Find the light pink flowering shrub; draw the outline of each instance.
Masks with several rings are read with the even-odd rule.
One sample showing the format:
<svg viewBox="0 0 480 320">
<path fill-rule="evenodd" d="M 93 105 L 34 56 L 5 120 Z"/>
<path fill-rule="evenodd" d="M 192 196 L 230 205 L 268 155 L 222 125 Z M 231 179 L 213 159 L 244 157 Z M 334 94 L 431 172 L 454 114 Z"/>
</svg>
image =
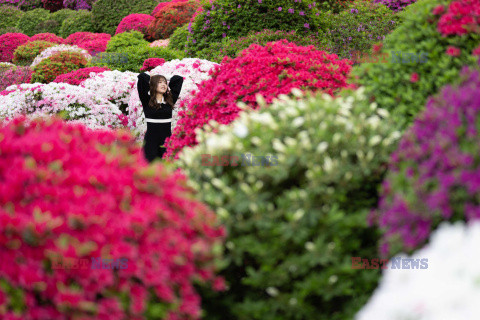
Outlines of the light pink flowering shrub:
<svg viewBox="0 0 480 320">
<path fill-rule="evenodd" d="M 111 36 L 110 34 L 102 33 L 80 32 L 76 32 L 74 33 L 69 35 L 65 40 L 65 44 L 76 45 L 78 45 L 86 41 L 102 39 L 106 39 L 110 40 Z"/>
<path fill-rule="evenodd" d="M 122 19 L 116 30 L 115 35 L 121 33 L 132 30 L 138 31 L 146 35 L 146 30 L 148 26 L 151 22 L 156 19 L 150 15 L 146 14 L 130 14 Z"/>
<path fill-rule="evenodd" d="M 333 96 L 339 89 L 347 87 L 346 78 L 351 69 L 351 61 L 344 59 L 340 61 L 336 55 L 317 50 L 314 46 L 302 47 L 289 42 L 284 39 L 280 41 L 267 43 L 264 47 L 254 44 L 243 51 L 236 59 L 225 57 L 221 64 L 211 71 L 211 79 L 202 83 L 198 92 L 191 102 L 187 110 L 181 111 L 179 115 L 180 119 L 171 136 L 166 142 L 167 148 L 164 158 L 178 158 L 178 154 L 184 147 L 197 145 L 195 130 L 202 127 L 212 119 L 222 124 L 228 124 L 235 119 L 240 111 L 237 102 L 242 101 L 255 110 L 258 106 L 255 95 L 260 94 L 269 103 L 280 94 L 289 94 L 292 88 L 299 88 L 305 90 L 322 91 Z"/>
<path fill-rule="evenodd" d="M 68 123 L 56 118 L 27 122 L 22 116 L 0 128 L 0 237 L 0 280 L 20 294 L 11 294 L 9 290 L 0 290 L 0 304 L 4 319 L 74 319 L 93 320 L 146 319 L 153 309 L 163 319 L 200 319 L 200 299 L 192 282 L 213 282 L 215 288 L 222 288 L 223 280 L 215 276 L 212 247 L 224 240 L 224 229 L 218 226 L 214 213 L 203 204 L 194 199 L 191 189 L 186 186 L 186 178 L 180 172 L 172 173 L 159 163 L 149 166 L 143 156 L 142 150 L 127 131 L 92 131 L 81 125 Z M 92 270 L 92 258 L 126 259 L 126 268 Z M 59 269 L 59 260 L 88 259 L 86 264 L 78 264 L 76 269 Z M 21 306 L 20 314 L 14 314 L 12 306 Z"/>
<path fill-rule="evenodd" d="M 168 39 L 159 39 L 161 40 L 157 40 L 149 44 L 150 47 L 168 47 L 170 40 Z"/>
<path fill-rule="evenodd" d="M 16 48 L 21 45 L 29 41 L 30 37 L 24 34 L 20 33 L 7 33 L 0 36 L 0 62 L 11 62 L 13 58 L 13 54 Z"/>
</svg>

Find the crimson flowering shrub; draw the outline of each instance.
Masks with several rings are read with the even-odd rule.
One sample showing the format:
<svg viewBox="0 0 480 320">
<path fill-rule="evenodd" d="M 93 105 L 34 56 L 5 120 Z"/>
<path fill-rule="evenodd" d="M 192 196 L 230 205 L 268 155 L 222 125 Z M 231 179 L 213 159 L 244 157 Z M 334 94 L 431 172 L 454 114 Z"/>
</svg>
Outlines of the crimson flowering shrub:
<svg viewBox="0 0 480 320">
<path fill-rule="evenodd" d="M 194 199 L 191 188 L 187 187 L 185 176 L 180 173 L 172 173 L 159 163 L 149 166 L 144 158 L 142 150 L 128 131 L 90 130 L 83 125 L 67 123 L 58 118 L 36 119 L 28 123 L 23 116 L 0 128 L 0 231 L 0 291 L 0 302 L 4 319 L 102 319 L 107 320 L 130 319 L 200 319 L 200 299 L 192 282 L 213 283 L 214 288 L 221 289 L 224 280 L 216 277 L 213 260 L 217 255 L 212 248 L 222 245 L 225 230 L 218 226 L 215 214 L 205 205 Z M 127 259 L 126 268 L 108 269 L 93 269 L 90 263 L 94 258 Z M 88 265 L 76 264 L 76 270 L 58 268 L 59 262 L 87 258 Z"/>
<path fill-rule="evenodd" d="M 437 6 L 434 10 L 435 14 L 446 12 L 440 17 L 438 24 L 438 30 L 443 36 L 454 35 L 463 35 L 471 32 L 480 33 L 480 0 L 463 0 L 459 1 L 454 1 L 449 4 L 447 10 L 445 11 L 445 7 L 441 5 Z"/>
<path fill-rule="evenodd" d="M 141 69 L 139 70 L 143 72 L 150 71 L 158 66 L 160 66 L 164 64 L 166 62 L 165 59 L 161 58 L 147 58 L 143 63 L 143 65 Z"/>
<path fill-rule="evenodd" d="M 80 32 L 76 32 L 74 33 L 69 35 L 65 40 L 65 44 L 75 45 L 79 46 L 81 43 L 92 40 L 105 39 L 110 40 L 111 36 L 110 34 L 102 33 Z"/>
<path fill-rule="evenodd" d="M 24 34 L 20 33 L 8 33 L 0 36 L 0 62 L 12 62 L 14 52 L 17 47 L 29 41 L 30 37 Z"/>
<path fill-rule="evenodd" d="M 371 214 L 371 222 L 382 228 L 383 234 L 380 248 L 384 255 L 392 255 L 400 251 L 411 251 L 424 244 L 433 230 L 443 221 L 450 221 L 480 219 L 480 206 L 478 200 L 480 196 L 480 146 L 479 142 L 480 126 L 480 72 L 464 69 L 461 74 L 462 82 L 458 87 L 448 85 L 436 96 L 429 99 L 424 112 L 419 115 L 402 139 L 397 150 L 391 156 L 388 174 L 382 186 L 381 196 L 378 209 Z"/>
<path fill-rule="evenodd" d="M 64 74 L 57 76 L 53 82 L 57 82 L 57 83 L 61 82 L 66 83 L 73 85 L 80 85 L 82 82 L 90 77 L 90 73 L 101 73 L 105 71 L 111 71 L 109 68 L 105 67 L 89 67 L 80 69 Z"/>
<path fill-rule="evenodd" d="M 115 35 L 121 33 L 132 30 L 138 31 L 146 35 L 146 32 L 148 25 L 156 19 L 150 15 L 146 14 L 130 14 L 122 19 L 116 30 Z"/>
<path fill-rule="evenodd" d="M 63 4 L 63 0 L 42 0 L 43 6 L 43 7 L 51 12 L 55 12 L 60 10 L 64 8 Z"/>
<path fill-rule="evenodd" d="M 84 49 L 88 50 L 89 54 L 94 55 L 95 55 L 101 52 L 105 52 L 107 47 L 108 41 L 109 43 L 110 38 L 105 37 L 103 38 L 99 38 L 95 40 L 90 40 L 79 43 L 78 46 Z"/>
<path fill-rule="evenodd" d="M 52 43 L 63 44 L 65 43 L 65 39 L 62 38 L 52 33 L 39 33 L 41 34 L 37 34 L 31 37 L 29 41 L 39 41 L 39 40 L 43 41 L 47 41 Z"/>
<path fill-rule="evenodd" d="M 173 1 L 160 2 L 153 10 L 151 14 L 153 16 L 161 9 L 167 5 L 174 2 L 181 2 L 186 0 L 171 0 Z"/>
<path fill-rule="evenodd" d="M 191 18 L 200 5 L 197 0 L 187 0 L 189 1 L 173 2 L 168 4 L 157 11 L 154 16 L 155 20 L 150 23 L 147 29 L 147 33 L 149 37 L 156 40 L 159 39 L 167 39 L 172 35 L 176 28 L 180 27 L 190 21 Z"/>
<path fill-rule="evenodd" d="M 36 56 L 40 54 L 44 50 L 49 47 L 56 46 L 56 44 L 51 42 L 38 40 L 40 41 L 30 41 L 20 46 L 15 50 L 14 55 L 12 62 L 18 65 L 31 65 Z"/>
<path fill-rule="evenodd" d="M 0 71 L 0 91 L 4 90 L 8 87 L 15 84 L 30 83 L 33 72 L 30 67 L 26 66 L 14 66 L 8 69 L 3 67 Z"/>
<path fill-rule="evenodd" d="M 178 158 L 178 153 L 185 147 L 197 144 L 195 130 L 202 127 L 212 119 L 222 124 L 228 124 L 236 118 L 241 110 L 236 103 L 242 101 L 253 109 L 258 109 L 256 94 L 262 95 L 268 103 L 280 94 L 290 94 L 292 88 L 299 88 L 305 90 L 321 91 L 333 95 L 341 88 L 347 87 L 346 79 L 351 69 L 351 62 L 347 60 L 339 60 L 336 55 L 317 50 L 312 46 L 304 47 L 298 46 L 284 39 L 279 41 L 268 43 L 264 46 L 253 44 L 234 59 L 225 57 L 221 64 L 210 71 L 211 79 L 200 84 L 199 91 L 190 103 L 185 111 L 178 112 L 180 119 L 171 136 L 166 142 L 167 146 L 166 158 Z M 180 110 L 184 107 L 181 103 Z"/>
<path fill-rule="evenodd" d="M 47 58 L 43 60 L 37 65 L 33 69 L 34 73 L 32 76 L 31 83 L 39 82 L 42 83 L 47 83 L 51 82 L 56 79 L 59 75 L 68 73 L 70 72 L 87 66 L 88 62 L 87 58 L 83 54 L 76 52 L 64 51 L 60 51 Z"/>
</svg>

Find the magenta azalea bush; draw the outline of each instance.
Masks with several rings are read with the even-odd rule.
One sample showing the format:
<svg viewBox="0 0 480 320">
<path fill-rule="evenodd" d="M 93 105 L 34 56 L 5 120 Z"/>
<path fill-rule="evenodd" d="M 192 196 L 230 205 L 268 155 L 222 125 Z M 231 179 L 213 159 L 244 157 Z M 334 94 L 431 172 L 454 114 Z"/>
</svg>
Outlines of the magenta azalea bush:
<svg viewBox="0 0 480 320">
<path fill-rule="evenodd" d="M 386 6 L 390 9 L 395 12 L 399 11 L 403 9 L 407 6 L 417 1 L 415 0 L 374 0 L 374 3 L 380 3 Z"/>
<path fill-rule="evenodd" d="M 64 74 L 57 76 L 53 82 L 57 82 L 57 83 L 61 82 L 66 83 L 73 85 L 79 85 L 85 80 L 89 78 L 91 73 L 95 73 L 95 74 L 104 72 L 105 71 L 110 71 L 110 69 L 105 67 L 89 67 L 80 69 Z"/>
<path fill-rule="evenodd" d="M 105 39 L 110 40 L 111 36 L 110 34 L 102 33 L 80 32 L 76 32 L 74 33 L 69 35 L 65 40 L 65 44 L 76 45 L 78 45 L 84 42 L 94 40 Z"/>
<path fill-rule="evenodd" d="M 164 64 L 165 63 L 165 59 L 161 58 L 149 58 L 145 60 L 141 69 L 139 70 L 142 71 L 150 71 L 158 66 L 160 66 Z"/>
<path fill-rule="evenodd" d="M 42 41 L 46 41 L 59 44 L 64 44 L 66 40 L 52 33 L 38 33 L 40 34 L 35 34 L 35 35 L 31 37 L 29 41 L 37 41 L 41 40 Z"/>
<path fill-rule="evenodd" d="M 436 96 L 428 101 L 425 111 L 418 117 L 402 139 L 397 150 L 392 154 L 387 177 L 383 184 L 378 210 L 372 211 L 371 222 L 383 229 L 383 239 L 381 243 L 381 252 L 385 255 L 392 255 L 402 250 L 412 251 L 425 243 L 431 232 L 442 221 L 471 220 L 480 218 L 480 148 L 479 137 L 480 131 L 480 72 L 463 69 L 461 75 L 464 79 L 463 83 L 457 87 L 447 86 Z"/>
<path fill-rule="evenodd" d="M 215 120 L 222 124 L 228 124 L 238 117 L 240 110 L 236 103 L 242 101 L 253 109 L 257 109 L 256 94 L 262 95 L 268 103 L 280 94 L 289 94 L 292 88 L 299 88 L 305 90 L 322 91 L 333 96 L 339 89 L 347 87 L 346 79 L 351 69 L 351 62 L 345 59 L 340 61 L 336 55 L 317 50 L 312 46 L 298 46 L 284 39 L 280 41 L 268 43 L 264 46 L 253 44 L 234 59 L 225 57 L 221 65 L 210 72 L 211 79 L 202 83 L 195 97 L 190 103 L 188 109 L 179 113 L 180 119 L 171 136 L 167 141 L 167 151 L 165 157 L 172 158 L 177 158 L 180 151 L 185 147 L 197 144 L 195 129 L 201 128 L 211 120 Z"/>
<path fill-rule="evenodd" d="M 146 14 L 130 14 L 122 19 L 116 30 L 115 35 L 121 33 L 132 30 L 138 31 L 146 35 L 146 30 L 149 24 L 156 19 L 150 15 Z"/>
<path fill-rule="evenodd" d="M 200 319 L 200 299 L 192 283 L 213 283 L 214 288 L 221 289 L 224 280 L 215 276 L 213 247 L 220 245 L 224 237 L 224 227 L 219 227 L 213 212 L 195 199 L 182 174 L 169 172 L 159 163 L 149 167 L 143 156 L 142 150 L 127 131 L 92 131 L 81 125 L 67 123 L 57 118 L 27 122 L 22 116 L 0 128 L 0 243 L 0 310 L 3 319 L 100 319 L 107 320 L 130 319 Z M 93 260 L 98 258 L 123 261 L 110 269 L 94 268 Z"/>
<path fill-rule="evenodd" d="M 11 62 L 14 56 L 13 55 L 16 48 L 21 45 L 24 44 L 30 40 L 30 37 L 24 34 L 20 33 L 7 33 L 0 36 L 0 62 Z"/>
<path fill-rule="evenodd" d="M 89 40 L 79 43 L 78 46 L 88 51 L 92 56 L 102 52 L 105 52 L 106 50 L 109 39 L 109 38 L 104 37 L 106 38 L 100 38 L 93 40 Z"/>
</svg>

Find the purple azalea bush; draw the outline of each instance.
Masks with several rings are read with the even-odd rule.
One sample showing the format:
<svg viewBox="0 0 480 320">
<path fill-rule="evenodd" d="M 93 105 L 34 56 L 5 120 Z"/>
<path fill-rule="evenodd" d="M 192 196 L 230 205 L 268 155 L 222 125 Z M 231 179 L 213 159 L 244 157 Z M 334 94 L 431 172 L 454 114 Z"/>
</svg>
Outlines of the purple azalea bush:
<svg viewBox="0 0 480 320">
<path fill-rule="evenodd" d="M 97 0 L 63 0 L 63 4 L 65 8 L 67 8 L 75 10 L 91 10 L 93 3 Z"/>
<path fill-rule="evenodd" d="M 374 3 L 381 3 L 383 4 L 392 10 L 392 11 L 397 12 L 403 9 L 407 6 L 417 1 L 415 0 L 374 0 Z"/>
<path fill-rule="evenodd" d="M 439 95 L 429 99 L 426 108 L 404 135 L 397 150 L 391 155 L 388 174 L 382 185 L 382 190 L 378 209 L 371 212 L 370 223 L 378 225 L 383 233 L 379 249 L 384 256 L 391 256 L 401 251 L 410 252 L 422 245 L 427 241 L 431 232 L 443 221 L 471 220 L 480 218 L 480 94 L 480 71 L 464 68 L 461 73 L 461 84 L 457 87 L 449 85 L 443 88 Z"/>
</svg>

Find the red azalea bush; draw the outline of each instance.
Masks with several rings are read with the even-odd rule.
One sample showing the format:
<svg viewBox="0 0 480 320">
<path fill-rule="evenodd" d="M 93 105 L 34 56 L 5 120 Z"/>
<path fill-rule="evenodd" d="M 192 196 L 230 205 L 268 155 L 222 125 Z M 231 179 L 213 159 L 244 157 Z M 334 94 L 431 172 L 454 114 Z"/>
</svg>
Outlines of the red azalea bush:
<svg viewBox="0 0 480 320">
<path fill-rule="evenodd" d="M 333 96 L 339 89 L 347 87 L 347 77 L 351 69 L 352 62 L 345 59 L 339 60 L 337 55 L 318 50 L 313 46 L 304 47 L 296 45 L 284 39 L 276 42 L 270 42 L 263 46 L 253 44 L 234 59 L 225 57 L 221 64 L 210 71 L 211 78 L 200 85 L 199 91 L 190 103 L 187 110 L 179 112 L 179 120 L 170 138 L 167 139 L 167 150 L 165 158 L 178 158 L 178 153 L 185 147 L 197 144 L 195 130 L 202 127 L 209 121 L 213 119 L 222 124 L 228 124 L 236 118 L 240 111 L 237 102 L 242 101 L 254 109 L 258 108 L 255 95 L 260 94 L 269 103 L 280 94 L 290 94 L 292 88 L 299 88 L 303 90 L 322 91 Z"/>
<path fill-rule="evenodd" d="M 27 66 L 13 66 L 15 67 L 0 70 L 0 91 L 4 90 L 8 87 L 15 84 L 30 83 L 33 71 Z"/>
<path fill-rule="evenodd" d="M 440 14 L 444 13 L 440 18 L 437 28 L 440 33 L 445 36 L 452 35 L 463 35 L 471 32 L 480 33 L 480 0 L 460 0 L 458 1 L 454 1 L 449 4 L 446 13 L 444 6 L 440 5 L 434 9 L 434 14 Z"/>
<path fill-rule="evenodd" d="M 0 62 L 12 62 L 14 52 L 17 47 L 29 41 L 30 37 L 24 34 L 20 33 L 7 33 L 0 36 Z"/>
<path fill-rule="evenodd" d="M 57 82 L 57 83 L 61 82 L 66 83 L 73 85 L 80 85 L 82 82 L 90 77 L 90 73 L 94 72 L 95 73 L 101 73 L 105 71 L 110 71 L 112 70 L 106 67 L 88 67 L 86 68 L 79 69 L 65 74 L 58 75 L 53 82 Z"/>
<path fill-rule="evenodd" d="M 63 9 L 63 0 L 42 0 L 43 6 L 45 9 L 51 11 L 49 12 L 54 12 Z"/>
<path fill-rule="evenodd" d="M 181 2 L 186 0 L 171 0 L 173 1 L 161 2 L 159 3 L 153 10 L 151 15 L 153 16 L 161 9 L 167 5 L 174 2 Z"/>
<path fill-rule="evenodd" d="M 161 58 L 149 58 L 145 60 L 141 69 L 139 70 L 143 72 L 147 71 L 150 71 L 156 67 L 159 66 L 163 65 L 165 63 L 165 59 Z"/>
<path fill-rule="evenodd" d="M 200 298 L 193 286 L 193 282 L 210 283 L 220 290 L 224 280 L 215 276 L 213 247 L 222 244 L 225 230 L 218 226 L 215 214 L 205 205 L 195 200 L 184 175 L 167 171 L 159 162 L 149 167 L 141 149 L 128 131 L 90 130 L 83 125 L 67 123 L 58 118 L 37 119 L 29 123 L 20 116 L 7 125 L 0 126 L 0 246 L 0 311 L 5 319 L 98 319 L 107 320 L 130 319 L 200 319 Z M 105 262 L 111 269 L 98 266 L 93 260 L 97 258 L 123 260 L 118 264 Z"/>
<path fill-rule="evenodd" d="M 41 40 L 42 41 L 46 41 L 59 44 L 64 44 L 66 40 L 52 33 L 41 33 L 39 34 L 35 34 L 35 35 L 31 37 L 29 41 L 37 41 Z"/>
<path fill-rule="evenodd" d="M 14 55 L 12 62 L 19 65 L 31 65 L 36 56 L 40 54 L 44 50 L 49 47 L 56 46 L 56 44 L 51 42 L 38 40 L 40 41 L 30 41 L 20 46 L 15 50 Z"/>
<path fill-rule="evenodd" d="M 147 29 L 147 33 L 149 37 L 156 40 L 159 39 L 166 39 L 170 37 L 177 28 L 182 26 L 190 20 L 200 5 L 198 1 L 194 0 L 188 0 L 190 1 L 174 2 L 169 3 L 157 11 L 154 16 L 155 20 L 151 22 Z"/>
<path fill-rule="evenodd" d="M 378 209 L 372 212 L 371 221 L 380 227 L 383 232 L 382 242 L 380 246 L 382 254 L 392 256 L 399 252 L 410 252 L 420 247 L 427 241 L 430 234 L 442 221 L 451 221 L 480 219 L 480 142 L 480 72 L 464 69 L 461 73 L 462 83 L 457 87 L 448 85 L 436 96 L 429 99 L 424 112 L 417 117 L 400 142 L 398 148 L 391 156 L 388 174 L 383 184 Z"/>
<path fill-rule="evenodd" d="M 41 61 L 34 69 L 34 73 L 31 80 L 32 83 L 38 82 L 43 83 L 49 83 L 53 81 L 60 75 L 65 74 L 78 69 L 83 68 L 87 66 L 88 62 L 84 55 L 77 52 L 62 51 L 56 53 L 49 57 Z"/>
<path fill-rule="evenodd" d="M 80 32 L 76 32 L 74 33 L 69 35 L 65 40 L 65 44 L 75 45 L 79 46 L 78 45 L 84 42 L 93 40 L 106 39 L 110 40 L 111 36 L 110 34 L 102 33 Z"/>
<path fill-rule="evenodd" d="M 147 26 L 155 20 L 155 18 L 147 14 L 130 14 L 122 19 L 116 30 L 115 35 L 121 33 L 132 30 L 136 30 L 146 35 Z"/>
<path fill-rule="evenodd" d="M 90 40 L 79 43 L 78 46 L 84 49 L 88 50 L 89 54 L 94 55 L 95 55 L 101 52 L 105 52 L 109 40 L 110 39 L 105 37 L 103 38 L 99 38 L 95 40 Z"/>
</svg>

